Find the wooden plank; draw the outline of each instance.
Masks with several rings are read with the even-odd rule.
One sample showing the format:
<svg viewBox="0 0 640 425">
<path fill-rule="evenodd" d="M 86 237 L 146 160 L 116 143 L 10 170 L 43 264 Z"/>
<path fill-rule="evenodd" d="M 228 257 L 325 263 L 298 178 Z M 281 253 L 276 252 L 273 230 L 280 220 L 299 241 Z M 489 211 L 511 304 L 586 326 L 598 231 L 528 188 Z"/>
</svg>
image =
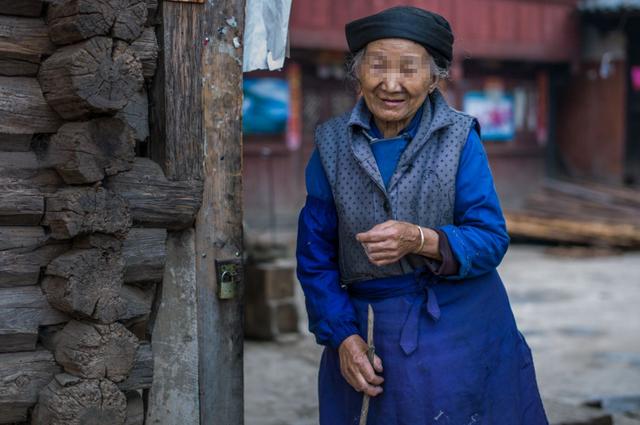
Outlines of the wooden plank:
<svg viewBox="0 0 640 425">
<path fill-rule="evenodd" d="M 14 77 L 0 76 L 0 134 L 7 134 L 28 135 L 36 133 L 54 133 L 62 123 L 59 117 L 52 109 L 44 98 L 42 90 L 36 78 L 24 77 Z"/>
<path fill-rule="evenodd" d="M 160 46 L 157 72 L 152 82 L 151 129 L 151 142 L 149 146 L 149 152 L 152 159 L 159 163 L 168 179 L 173 180 L 202 179 L 202 112 L 201 96 L 202 84 L 200 66 L 202 45 L 205 41 L 201 28 L 200 15 L 203 6 L 185 3 L 163 2 L 158 10 L 162 24 L 158 27 L 158 42 Z M 181 92 L 184 96 L 176 96 Z"/>
<path fill-rule="evenodd" d="M 166 243 L 167 233 L 166 229 L 140 228 L 132 228 L 123 243 L 123 257 L 125 262 L 124 283 L 135 283 L 158 282 L 162 280 L 166 257 Z"/>
<path fill-rule="evenodd" d="M 35 285 L 38 283 L 41 268 L 47 265 L 51 260 L 69 249 L 69 244 L 61 243 L 52 240 L 46 235 L 43 227 L 37 226 L 0 226 L 0 287 Z"/>
<path fill-rule="evenodd" d="M 203 46 L 201 75 L 202 81 L 202 110 L 203 144 L 204 184 L 203 201 L 196 220 L 196 270 L 198 294 L 198 334 L 200 359 L 207 360 L 199 362 L 200 408 L 200 424 L 221 423 L 232 425 L 242 425 L 244 421 L 242 300 L 244 296 L 243 282 L 239 282 L 234 299 L 220 300 L 216 296 L 219 283 L 216 275 L 215 260 L 240 259 L 243 251 L 242 220 L 242 64 L 243 48 L 236 40 L 243 40 L 245 0 L 225 0 L 214 4 L 206 2 L 202 14 L 202 23 L 212 41 Z M 227 32 L 222 36 L 213 31 L 218 28 L 227 28 Z M 234 19 L 238 25 L 229 25 L 229 19 Z"/>
<path fill-rule="evenodd" d="M 138 347 L 134 361 L 134 363 L 129 375 L 125 381 L 118 383 L 119 390 L 126 391 L 137 390 L 150 388 L 154 379 L 154 365 L 152 347 L 148 342 L 141 342 Z M 185 421 L 180 423 L 192 423 L 185 420 L 188 418 L 180 418 Z M 174 423 L 172 422 L 166 421 L 162 423 Z M 176 377 L 172 375 L 171 379 L 175 379 Z"/>
<path fill-rule="evenodd" d="M 167 242 L 167 261 L 162 285 L 161 302 L 158 307 L 152 333 L 154 366 L 155 372 L 153 383 L 149 394 L 147 423 L 180 423 L 199 424 L 198 376 L 194 371 L 198 370 L 198 365 L 195 258 L 195 235 L 192 229 L 182 231 L 170 233 Z"/>
<path fill-rule="evenodd" d="M 4 14 L 9 15 L 13 15 L 35 17 L 40 16 L 43 6 L 43 0 L 0 0 L 0 10 Z"/>
<path fill-rule="evenodd" d="M 134 223 L 140 226 L 159 228 L 180 229 L 191 226 L 201 202 L 202 181 L 170 181 L 166 179 L 159 165 L 148 158 L 136 158 L 133 167 L 130 171 L 121 173 L 106 179 L 105 186 L 127 201 Z"/>
<path fill-rule="evenodd" d="M 53 53 L 54 47 L 49 38 L 48 30 L 43 20 L 39 18 L 31 18 L 0 16 L 0 75 L 11 76 L 35 76 L 38 70 L 41 57 Z"/>
<path fill-rule="evenodd" d="M 54 375 L 61 372 L 61 368 L 55 361 L 53 354 L 47 350 L 40 349 L 33 351 L 0 354 L 0 424 L 8 424 L 26 421 L 28 409 L 37 402 L 39 391 L 50 382 Z"/>
</svg>

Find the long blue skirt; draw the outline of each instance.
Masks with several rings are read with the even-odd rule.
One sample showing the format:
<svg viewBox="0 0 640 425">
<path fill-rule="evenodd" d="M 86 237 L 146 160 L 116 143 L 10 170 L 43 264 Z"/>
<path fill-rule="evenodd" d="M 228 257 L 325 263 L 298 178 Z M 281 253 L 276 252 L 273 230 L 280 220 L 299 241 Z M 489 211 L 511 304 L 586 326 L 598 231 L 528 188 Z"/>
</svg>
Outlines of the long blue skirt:
<svg viewBox="0 0 640 425">
<path fill-rule="evenodd" d="M 456 282 L 443 280 L 418 274 L 366 281 L 352 285 L 350 291 L 357 312 L 361 336 L 366 340 L 367 306 L 371 304 L 375 313 L 374 339 L 376 352 L 383 361 L 383 394 L 371 399 L 367 425 L 548 425 L 537 386 L 531 352 L 524 338 L 517 329 L 506 292 L 496 271 L 478 277 Z M 359 424 L 362 394 L 355 391 L 341 376 L 338 351 L 328 347 L 323 352 L 319 374 L 320 425 Z"/>
</svg>

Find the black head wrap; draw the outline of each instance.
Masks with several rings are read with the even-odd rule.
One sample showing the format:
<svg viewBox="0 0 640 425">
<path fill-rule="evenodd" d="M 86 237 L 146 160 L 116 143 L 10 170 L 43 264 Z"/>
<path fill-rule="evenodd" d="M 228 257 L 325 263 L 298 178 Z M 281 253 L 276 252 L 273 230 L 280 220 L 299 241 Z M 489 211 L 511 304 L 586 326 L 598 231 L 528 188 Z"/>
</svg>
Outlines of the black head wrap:
<svg viewBox="0 0 640 425">
<path fill-rule="evenodd" d="M 356 53 L 372 41 L 385 38 L 401 38 L 410 40 L 423 45 L 433 57 L 438 65 L 444 67 L 446 62 L 452 62 L 454 36 L 449 23 L 445 18 L 438 14 L 415 7 L 401 6 L 387 9 L 379 13 L 350 22 L 345 27 L 346 36 L 349 48 L 352 53 Z"/>
</svg>

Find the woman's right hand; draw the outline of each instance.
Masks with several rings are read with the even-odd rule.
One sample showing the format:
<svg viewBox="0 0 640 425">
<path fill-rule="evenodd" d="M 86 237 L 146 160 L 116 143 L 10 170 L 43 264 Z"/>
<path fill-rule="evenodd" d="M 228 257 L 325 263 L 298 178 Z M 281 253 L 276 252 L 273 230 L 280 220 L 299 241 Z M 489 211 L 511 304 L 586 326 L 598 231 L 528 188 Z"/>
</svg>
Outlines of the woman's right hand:
<svg viewBox="0 0 640 425">
<path fill-rule="evenodd" d="M 381 376 L 376 375 L 376 372 L 381 374 L 383 370 L 381 358 L 374 354 L 374 366 L 372 367 L 367 357 L 368 345 L 359 335 L 351 335 L 344 340 L 339 347 L 340 366 L 342 375 L 345 379 L 356 391 L 364 393 L 372 397 L 379 395 L 383 390 L 381 386 L 384 380 Z"/>
</svg>

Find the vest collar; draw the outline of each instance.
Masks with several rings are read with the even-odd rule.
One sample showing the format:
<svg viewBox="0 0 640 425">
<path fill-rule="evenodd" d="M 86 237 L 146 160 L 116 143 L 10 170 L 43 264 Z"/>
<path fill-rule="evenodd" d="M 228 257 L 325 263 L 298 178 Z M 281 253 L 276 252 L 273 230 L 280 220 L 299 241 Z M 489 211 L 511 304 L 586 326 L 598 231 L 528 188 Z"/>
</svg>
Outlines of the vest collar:
<svg viewBox="0 0 640 425">
<path fill-rule="evenodd" d="M 447 103 L 437 87 L 427 98 L 425 102 L 419 126 L 415 136 L 406 147 L 389 182 L 388 190 L 391 190 L 412 161 L 415 156 L 428 141 L 433 133 L 454 123 L 455 113 Z M 378 187 L 385 193 L 387 192 L 367 139 L 356 130 L 356 126 L 366 131 L 371 131 L 370 121 L 372 115 L 361 96 L 352 111 L 347 125 L 350 129 L 350 141 L 352 152 L 360 164 Z"/>
</svg>

